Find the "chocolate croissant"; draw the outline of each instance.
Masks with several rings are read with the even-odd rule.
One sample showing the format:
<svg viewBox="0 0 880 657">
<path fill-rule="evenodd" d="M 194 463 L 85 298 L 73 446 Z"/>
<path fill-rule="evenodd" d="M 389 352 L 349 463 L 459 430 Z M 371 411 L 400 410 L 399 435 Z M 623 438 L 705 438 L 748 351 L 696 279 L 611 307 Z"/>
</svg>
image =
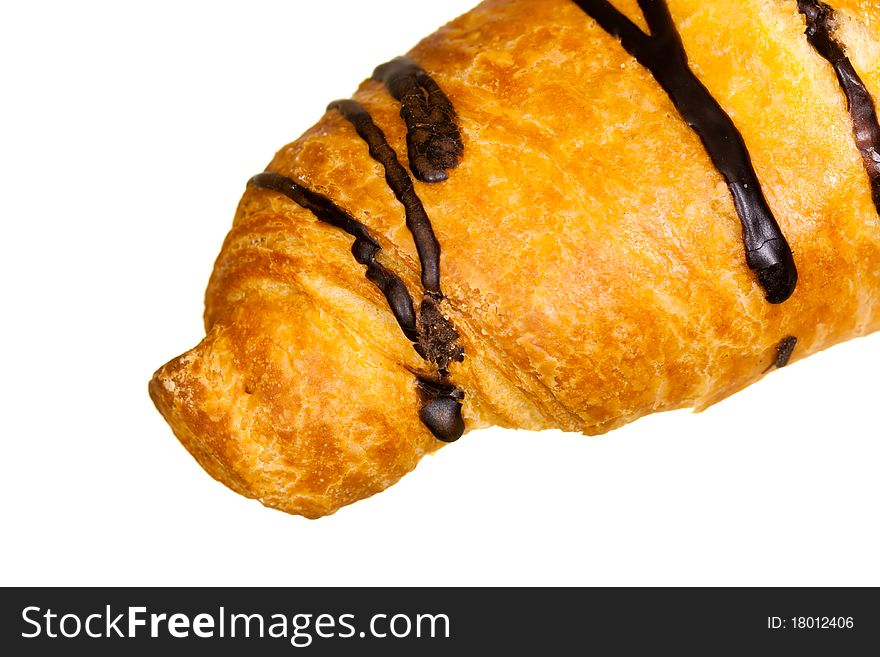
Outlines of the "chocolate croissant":
<svg viewBox="0 0 880 657">
<path fill-rule="evenodd" d="M 490 426 L 603 433 L 652 412 L 687 407 L 705 408 L 795 359 L 880 328 L 880 135 L 873 99 L 880 89 L 880 6 L 873 0 L 834 0 L 834 6 L 811 0 L 488 0 L 424 40 L 406 56 L 379 66 L 352 98 L 331 103 L 322 119 L 249 181 L 206 292 L 206 339 L 155 372 L 149 393 L 179 439 L 208 473 L 236 491 L 287 512 L 316 518 L 385 489 L 414 468 L 421 457 L 469 431 Z"/>
</svg>

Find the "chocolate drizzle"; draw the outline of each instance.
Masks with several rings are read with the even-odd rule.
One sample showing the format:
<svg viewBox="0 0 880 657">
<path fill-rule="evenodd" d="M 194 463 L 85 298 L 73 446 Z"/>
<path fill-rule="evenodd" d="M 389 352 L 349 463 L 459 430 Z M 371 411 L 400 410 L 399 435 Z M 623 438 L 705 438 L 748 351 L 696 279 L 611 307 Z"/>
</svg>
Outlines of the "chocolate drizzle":
<svg viewBox="0 0 880 657">
<path fill-rule="evenodd" d="M 683 44 L 664 0 L 638 0 L 651 32 L 649 36 L 606 0 L 573 0 L 605 30 L 620 39 L 623 46 L 639 63 L 646 67 L 669 96 L 683 118 L 699 136 L 713 163 L 728 185 L 742 225 L 746 262 L 756 273 L 769 303 L 778 304 L 789 298 L 795 289 L 797 273 L 791 250 L 765 199 L 743 138 L 730 118 L 690 69 Z"/>
<path fill-rule="evenodd" d="M 343 230 L 355 238 L 351 251 L 357 262 L 367 267 L 366 277 L 381 290 L 405 336 L 414 343 L 419 341 L 416 318 L 412 299 L 403 281 L 395 274 L 376 261 L 376 256 L 382 248 L 369 233 L 366 227 L 327 198 L 300 185 L 291 179 L 277 173 L 265 172 L 251 178 L 249 184 L 281 193 L 315 215 L 320 220 Z"/>
<path fill-rule="evenodd" d="M 405 210 L 406 224 L 413 237 L 419 257 L 424 295 L 417 314 L 410 294 L 403 280 L 375 259 L 381 248 L 365 226 L 328 198 L 304 187 L 290 178 L 274 172 L 264 172 L 253 177 L 248 184 L 283 194 L 316 216 L 319 220 L 341 229 L 355 238 L 351 251 L 357 262 L 367 267 L 366 275 L 383 293 L 400 327 L 421 357 L 437 366 L 439 381 L 417 374 L 417 388 L 422 405 L 418 416 L 437 439 L 446 442 L 456 441 L 465 430 L 461 411 L 464 392 L 446 381 L 450 362 L 464 360 L 464 350 L 456 344 L 459 334 L 449 319 L 442 314 L 439 304 L 443 297 L 440 284 L 440 247 L 427 214 L 410 177 L 380 129 L 361 105 L 353 100 L 337 100 L 327 108 L 339 111 L 367 144 L 371 156 L 383 166 L 387 183 Z M 441 168 L 439 175 L 429 167 L 453 167 L 461 153 L 461 141 L 453 120 L 455 113 L 448 99 L 428 75 L 409 60 L 400 59 L 378 68 L 386 71 L 381 76 L 397 99 L 404 98 L 401 113 L 409 127 L 410 160 L 420 171 L 419 177 L 426 175 L 433 181 L 446 179 L 446 174 Z M 420 96 L 420 101 L 413 96 L 416 91 Z M 417 85 L 414 92 L 409 85 Z"/>
<path fill-rule="evenodd" d="M 440 246 L 423 205 L 415 190 L 413 182 L 406 170 L 400 163 L 394 150 L 388 143 L 382 130 L 376 125 L 367 111 L 355 100 L 336 100 L 327 107 L 331 110 L 338 110 L 353 126 L 358 135 L 366 142 L 371 157 L 383 166 L 387 184 L 405 210 L 406 224 L 413 237 L 421 264 L 421 279 L 425 292 L 419 310 L 414 348 L 422 358 L 437 365 L 440 377 L 447 378 L 450 361 L 463 361 L 464 351 L 456 342 L 460 337 L 450 320 L 444 316 L 438 304 L 443 298 L 440 283 Z M 457 397 L 439 393 L 429 399 L 421 392 L 423 405 L 420 414 L 422 421 L 438 439 L 448 442 L 459 438 L 464 429 L 459 399 L 463 398 L 463 392 L 443 382 L 444 389 L 455 390 Z"/>
<path fill-rule="evenodd" d="M 386 181 L 400 203 L 405 207 L 406 224 L 412 235 L 418 252 L 422 270 L 421 275 L 422 284 L 427 292 L 439 297 L 443 296 L 440 290 L 440 246 L 433 231 L 430 221 L 421 201 L 414 189 L 412 180 L 398 160 L 396 154 L 387 141 L 384 134 L 360 104 L 352 100 L 336 100 L 327 107 L 331 110 L 336 109 L 353 125 L 358 134 L 367 143 L 370 155 L 384 167 Z"/>
<path fill-rule="evenodd" d="M 265 172 L 250 178 L 249 185 L 281 193 L 314 215 L 321 221 L 341 229 L 355 238 L 351 251 L 357 262 L 367 267 L 366 275 L 383 293 L 405 336 L 414 343 L 415 350 L 424 358 L 438 364 L 441 381 L 437 382 L 422 376 L 416 378 L 422 404 L 420 418 L 429 430 L 441 441 L 450 442 L 457 440 L 464 431 L 460 400 L 464 399 L 464 392 L 442 380 L 449 376 L 446 367 L 450 360 L 463 360 L 463 350 L 453 342 L 459 337 L 450 321 L 443 316 L 432 297 L 425 294 L 417 321 L 412 299 L 406 286 L 401 278 L 376 261 L 376 256 L 381 248 L 365 226 L 329 199 L 297 183 L 290 178 L 274 172 Z"/>
<path fill-rule="evenodd" d="M 419 181 L 432 183 L 448 179 L 446 170 L 456 167 L 463 152 L 463 146 L 460 133 L 455 122 L 456 115 L 452 104 L 434 80 L 411 59 L 399 57 L 376 68 L 372 76 L 374 80 L 381 82 L 388 88 L 390 94 L 401 103 L 400 115 L 407 125 L 407 142 L 410 169 Z"/>
<path fill-rule="evenodd" d="M 855 143 L 861 155 L 869 178 L 873 202 L 880 213 L 880 127 L 873 99 L 845 53 L 843 45 L 835 39 L 833 32 L 835 17 L 833 9 L 825 3 L 814 0 L 798 0 L 798 11 L 806 17 L 806 37 L 815 50 L 833 66 L 841 87 L 846 97 L 848 109 L 852 119 Z"/>
</svg>

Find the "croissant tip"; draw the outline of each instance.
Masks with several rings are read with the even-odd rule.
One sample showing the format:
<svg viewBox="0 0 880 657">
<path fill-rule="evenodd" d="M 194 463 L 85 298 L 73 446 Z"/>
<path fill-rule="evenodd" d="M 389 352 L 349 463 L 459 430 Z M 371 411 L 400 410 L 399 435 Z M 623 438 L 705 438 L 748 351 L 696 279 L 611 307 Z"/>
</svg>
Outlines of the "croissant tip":
<svg viewBox="0 0 880 657">
<path fill-rule="evenodd" d="M 178 393 L 177 386 L 173 378 L 167 375 L 167 369 L 170 364 L 164 365 L 155 372 L 148 383 L 148 393 L 157 411 L 167 420 L 171 418 L 174 396 Z"/>
</svg>

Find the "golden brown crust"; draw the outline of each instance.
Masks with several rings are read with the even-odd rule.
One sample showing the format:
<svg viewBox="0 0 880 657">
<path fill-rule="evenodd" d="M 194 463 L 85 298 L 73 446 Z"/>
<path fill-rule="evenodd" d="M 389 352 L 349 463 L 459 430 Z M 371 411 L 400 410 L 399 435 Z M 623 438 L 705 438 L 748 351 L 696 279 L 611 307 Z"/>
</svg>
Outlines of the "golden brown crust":
<svg viewBox="0 0 880 657">
<path fill-rule="evenodd" d="M 420 43 L 409 55 L 433 76 L 456 106 L 465 148 L 464 159 L 443 184 L 415 183 L 442 246 L 443 308 L 460 331 L 467 358 L 451 367 L 452 380 L 465 391 L 464 416 L 468 430 L 491 425 L 601 433 L 651 412 L 689 406 L 705 407 L 758 379 L 773 361 L 776 343 L 790 334 L 799 338 L 793 360 L 880 327 L 880 225 L 842 94 L 830 66 L 808 45 L 796 2 L 784 0 L 717 1 L 669 0 L 693 69 L 741 130 L 769 203 L 794 252 L 801 278 L 790 301 L 770 306 L 743 258 L 740 225 L 728 190 L 699 140 L 648 71 L 569 0 L 489 0 Z M 244 195 L 206 293 L 206 340 L 155 373 L 150 393 L 179 438 L 210 474 L 239 492 L 286 511 L 316 517 L 386 488 L 440 445 L 420 422 L 413 372 L 428 369 L 405 339 L 381 295 L 350 255 L 351 238 L 278 194 L 250 188 Z M 311 131 L 279 152 L 268 167 L 330 197 L 366 225 L 382 244 L 381 261 L 418 291 L 418 260 L 402 211 L 362 140 L 338 113 L 329 111 Z M 880 93 L 879 10 L 876 1 L 839 0 L 839 34 L 871 93 Z M 405 129 L 397 104 L 379 82 L 366 81 L 356 94 L 406 165 Z M 616 0 L 615 4 L 643 26 L 635 0 Z"/>
</svg>

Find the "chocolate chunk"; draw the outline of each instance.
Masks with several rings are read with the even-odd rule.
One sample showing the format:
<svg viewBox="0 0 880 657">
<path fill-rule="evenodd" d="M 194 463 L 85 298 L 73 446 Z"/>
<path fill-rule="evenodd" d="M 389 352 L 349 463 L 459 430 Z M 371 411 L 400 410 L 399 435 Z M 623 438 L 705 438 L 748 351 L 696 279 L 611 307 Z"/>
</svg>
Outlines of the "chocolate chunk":
<svg viewBox="0 0 880 657">
<path fill-rule="evenodd" d="M 464 429 L 464 422 L 461 414 L 462 406 L 460 402 L 464 397 L 464 392 L 457 388 L 442 381 L 433 380 L 423 377 L 418 377 L 417 383 L 422 405 L 419 415 L 426 427 L 440 440 L 447 442 L 453 442 L 462 436 Z"/>
<path fill-rule="evenodd" d="M 796 336 L 789 336 L 780 341 L 776 348 L 777 350 L 777 354 L 774 362 L 775 368 L 780 368 L 784 367 L 788 364 L 798 340 Z"/>
<path fill-rule="evenodd" d="M 418 337 L 417 350 L 426 360 L 436 363 L 441 370 L 445 370 L 452 361 L 461 362 L 464 357 L 463 349 L 456 344 L 459 334 L 448 318 L 443 315 L 437 302 L 427 294 L 422 301 L 419 313 L 418 324 Z"/>
<path fill-rule="evenodd" d="M 439 398 L 424 405 L 419 412 L 420 419 L 436 438 L 444 442 L 454 442 L 462 436 L 465 428 L 461 412 L 462 404 L 452 398 Z"/>
<path fill-rule="evenodd" d="M 384 83 L 393 97 L 401 102 L 400 114 L 407 126 L 408 157 L 411 171 L 419 181 L 432 183 L 448 179 L 446 170 L 456 167 L 463 152 L 463 143 L 455 121 L 456 115 L 452 104 L 436 82 L 411 59 L 399 57 L 376 68 L 373 74 L 373 79 Z"/>
</svg>

